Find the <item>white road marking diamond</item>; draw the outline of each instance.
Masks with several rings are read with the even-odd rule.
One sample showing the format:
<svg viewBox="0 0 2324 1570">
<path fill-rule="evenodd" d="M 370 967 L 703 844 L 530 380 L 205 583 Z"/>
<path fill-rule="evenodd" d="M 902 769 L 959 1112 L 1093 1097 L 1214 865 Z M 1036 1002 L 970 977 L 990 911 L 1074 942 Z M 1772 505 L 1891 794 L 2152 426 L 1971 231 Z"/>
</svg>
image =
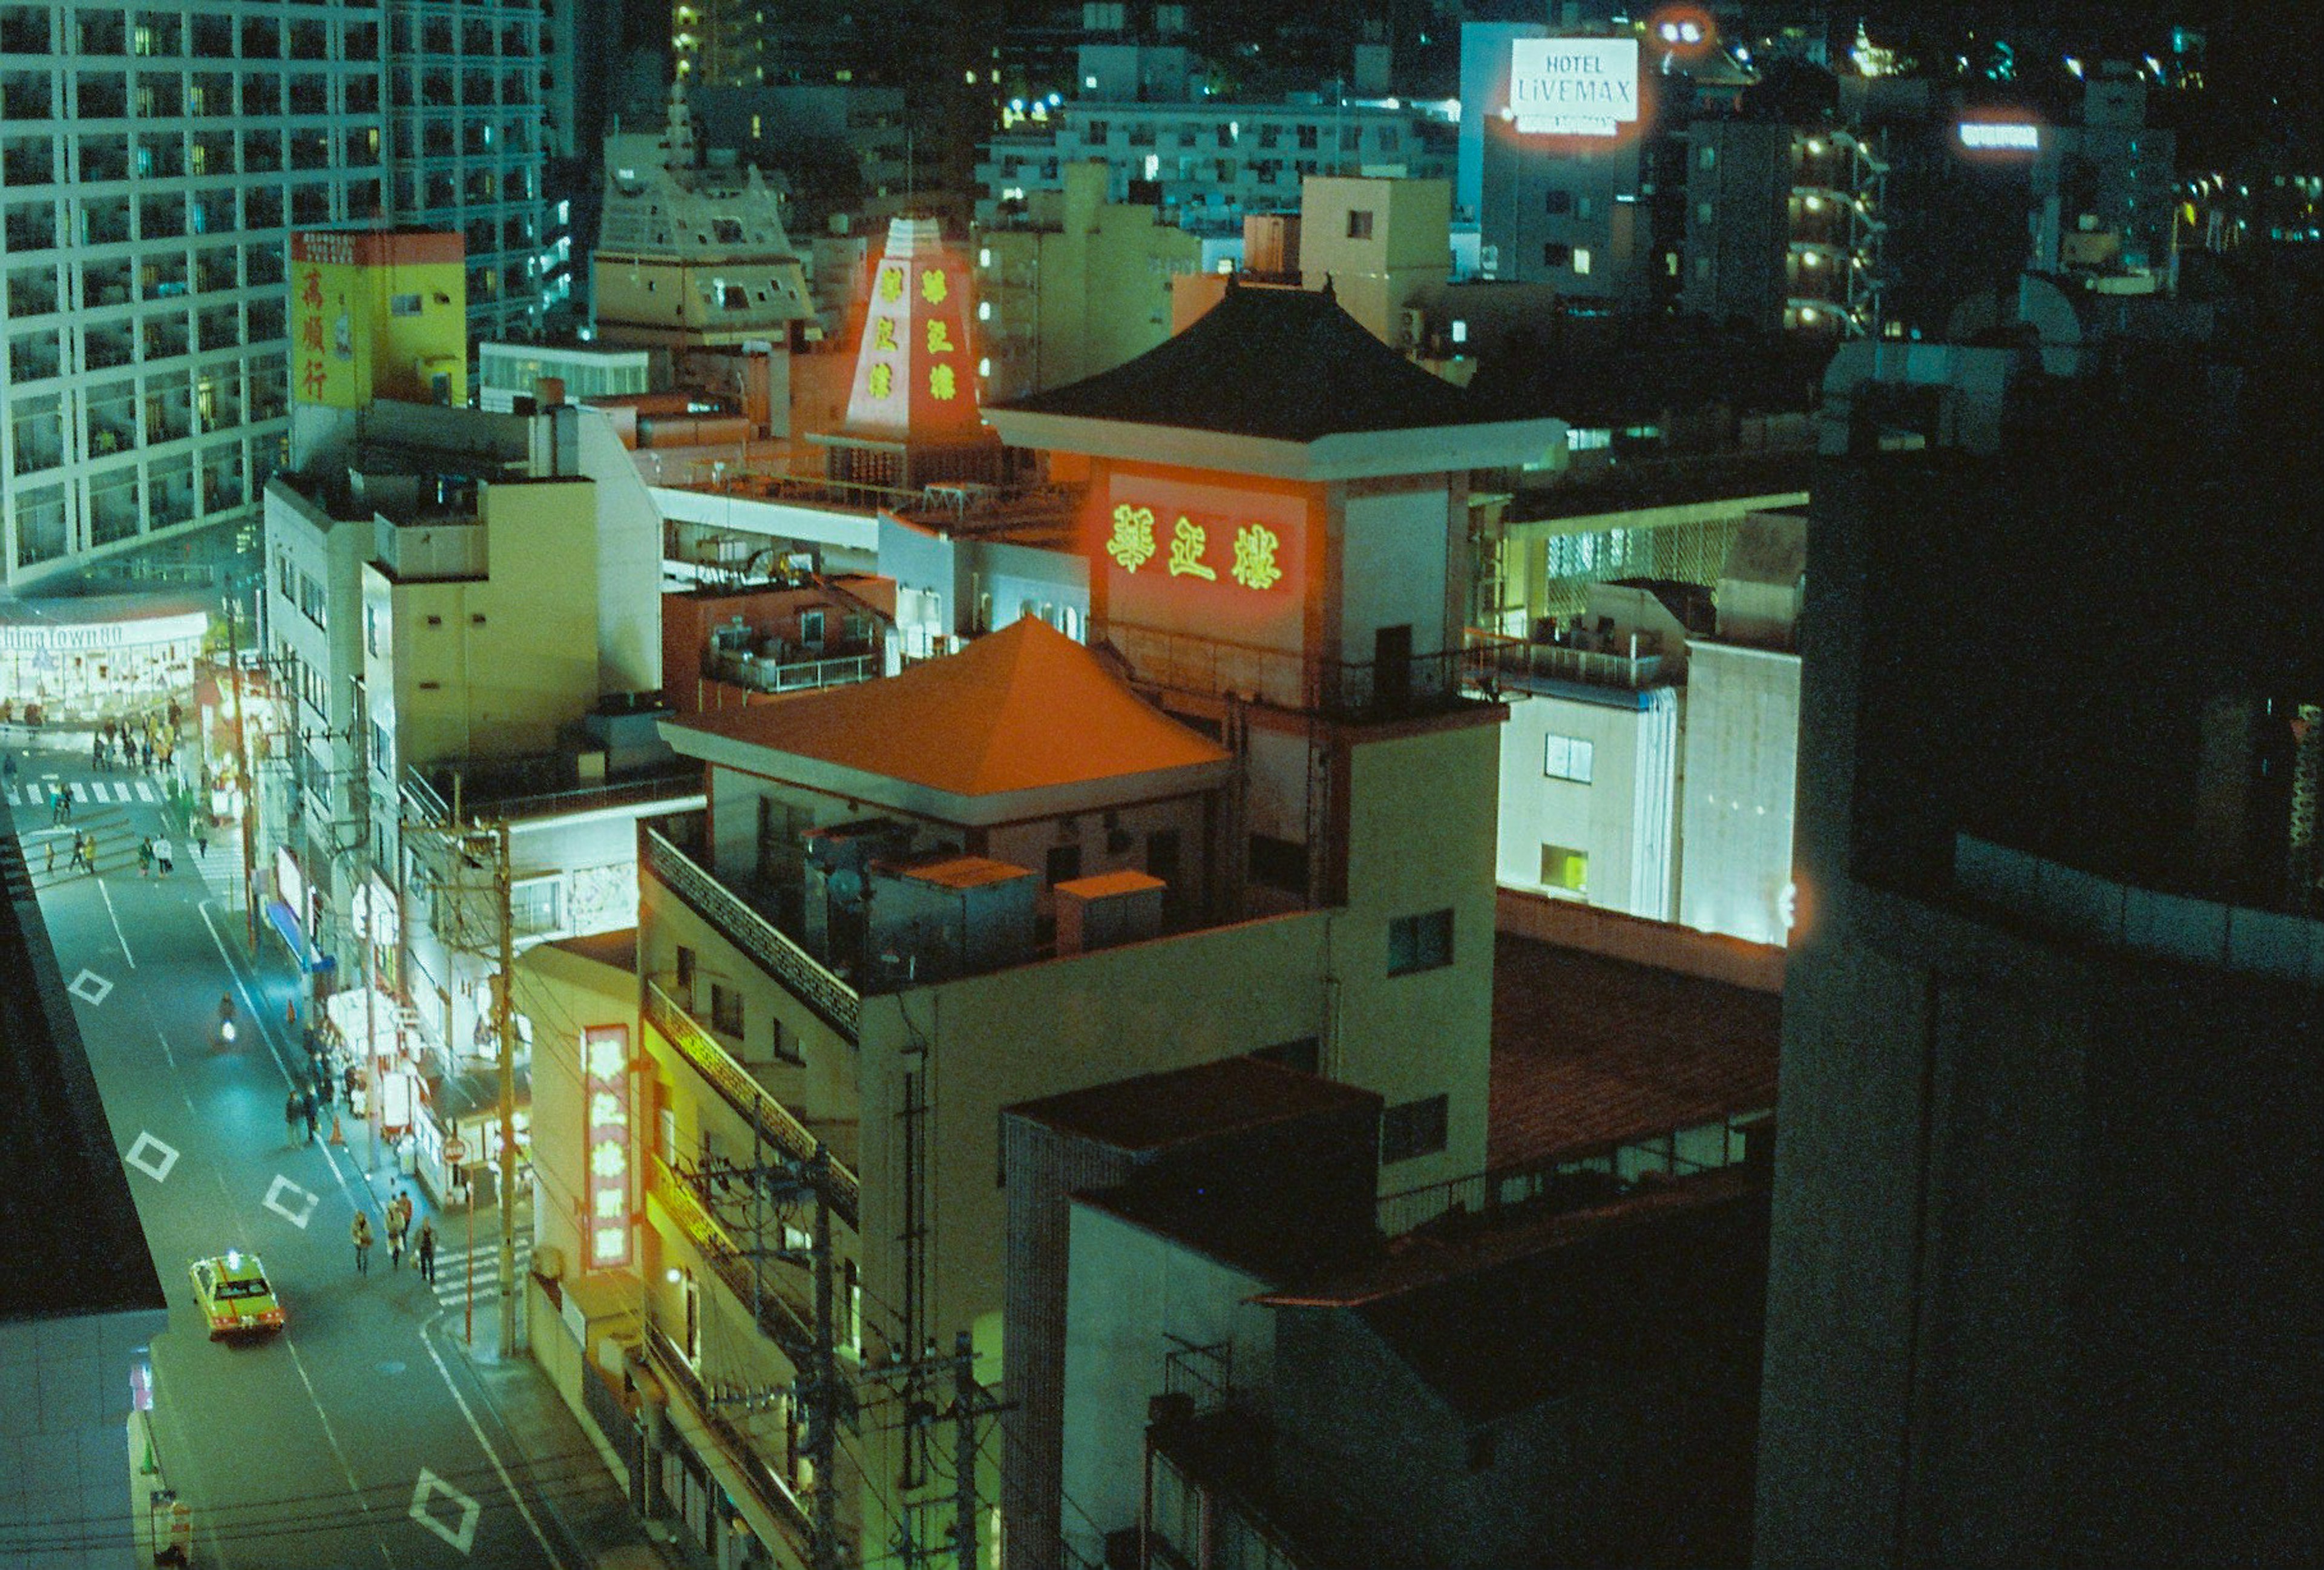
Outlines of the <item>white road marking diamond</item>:
<svg viewBox="0 0 2324 1570">
<path fill-rule="evenodd" d="M 102 1003 L 115 985 L 110 981 L 84 967 L 68 989 L 75 995 L 94 1005 Z"/>
<path fill-rule="evenodd" d="M 318 1202 L 318 1195 L 304 1188 L 284 1176 L 277 1175 L 263 1201 L 264 1205 L 302 1230 L 307 1228 Z M 295 1210 L 281 1201 L 286 1191 L 302 1201 Z"/>
<path fill-rule="evenodd" d="M 128 1164 L 135 1167 L 158 1181 L 165 1181 L 179 1159 L 180 1152 L 148 1132 L 142 1132 L 124 1159 Z"/>
<path fill-rule="evenodd" d="M 409 1513 L 411 1519 L 427 1528 L 466 1556 L 471 1552 L 475 1530 L 481 1511 L 478 1502 L 433 1473 L 429 1469 L 421 1468 Z M 438 1492 L 457 1502 L 461 1512 L 461 1524 L 456 1533 L 434 1517 L 428 1508 L 430 1493 Z"/>
</svg>

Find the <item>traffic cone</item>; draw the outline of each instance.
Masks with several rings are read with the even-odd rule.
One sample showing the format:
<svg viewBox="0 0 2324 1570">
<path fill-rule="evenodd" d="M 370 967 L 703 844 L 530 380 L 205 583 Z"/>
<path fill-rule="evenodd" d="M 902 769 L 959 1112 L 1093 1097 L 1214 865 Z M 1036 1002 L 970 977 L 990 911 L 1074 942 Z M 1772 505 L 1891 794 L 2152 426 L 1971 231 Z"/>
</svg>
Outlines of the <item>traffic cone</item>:
<svg viewBox="0 0 2324 1570">
<path fill-rule="evenodd" d="M 333 1115 L 332 1126 L 327 1143 L 334 1146 L 345 1147 L 346 1141 L 343 1132 L 341 1120 L 336 1111 Z"/>
</svg>

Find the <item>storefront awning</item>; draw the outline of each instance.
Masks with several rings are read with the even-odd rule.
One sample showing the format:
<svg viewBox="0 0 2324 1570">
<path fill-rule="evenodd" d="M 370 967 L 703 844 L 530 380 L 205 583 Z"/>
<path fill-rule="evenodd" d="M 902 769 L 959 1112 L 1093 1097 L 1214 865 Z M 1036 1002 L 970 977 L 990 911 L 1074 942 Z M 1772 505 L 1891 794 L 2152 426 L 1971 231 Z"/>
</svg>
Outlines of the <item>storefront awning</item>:
<svg viewBox="0 0 2324 1570">
<path fill-rule="evenodd" d="M 303 972 L 309 973 L 333 966 L 336 960 L 317 950 L 301 930 L 296 915 L 288 904 L 280 900 L 271 900 L 265 907 L 266 919 L 282 938 Z"/>
</svg>

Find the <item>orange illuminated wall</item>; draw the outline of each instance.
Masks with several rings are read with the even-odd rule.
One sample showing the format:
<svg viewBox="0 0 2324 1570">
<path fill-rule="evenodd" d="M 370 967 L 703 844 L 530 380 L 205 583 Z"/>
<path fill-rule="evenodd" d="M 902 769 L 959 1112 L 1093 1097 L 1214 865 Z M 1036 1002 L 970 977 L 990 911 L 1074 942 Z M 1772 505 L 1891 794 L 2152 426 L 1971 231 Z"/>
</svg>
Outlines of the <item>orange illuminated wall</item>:
<svg viewBox="0 0 2324 1570">
<path fill-rule="evenodd" d="M 945 246 L 934 219 L 892 219 L 887 248 L 872 273 L 868 310 L 847 409 L 845 431 L 853 436 L 940 444 L 986 441 L 976 401 L 976 363 L 967 328 L 971 300 L 969 271 L 964 260 Z"/>
</svg>

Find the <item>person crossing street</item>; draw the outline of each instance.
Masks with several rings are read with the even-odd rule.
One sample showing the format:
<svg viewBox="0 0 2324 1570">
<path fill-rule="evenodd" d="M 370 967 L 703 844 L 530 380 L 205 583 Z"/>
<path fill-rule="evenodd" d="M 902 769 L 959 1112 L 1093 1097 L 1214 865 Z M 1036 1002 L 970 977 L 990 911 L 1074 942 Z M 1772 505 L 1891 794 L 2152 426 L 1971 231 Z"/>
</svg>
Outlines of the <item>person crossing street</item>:
<svg viewBox="0 0 2324 1570">
<path fill-rule="evenodd" d="M 285 1105 L 286 1142 L 294 1145 L 299 1142 L 298 1134 L 304 1117 L 302 1097 L 295 1086 L 288 1094 Z"/>
<path fill-rule="evenodd" d="M 413 1205 L 407 1194 L 400 1192 L 388 1205 L 386 1215 L 392 1269 L 399 1269 L 407 1234 L 413 1214 Z"/>
<path fill-rule="evenodd" d="M 353 1220 L 350 1235 L 355 1248 L 356 1271 L 360 1275 L 367 1275 L 369 1257 L 374 1240 L 374 1235 L 367 1214 L 358 1209 Z"/>
<path fill-rule="evenodd" d="M 436 1265 L 437 1236 L 430 1220 L 423 1219 L 417 1239 L 416 1249 L 419 1269 L 424 1282 L 432 1286 L 436 1281 Z"/>
<path fill-rule="evenodd" d="M 165 876 L 172 874 L 174 849 L 171 840 L 165 834 L 152 839 L 152 851 L 159 874 Z"/>
</svg>

